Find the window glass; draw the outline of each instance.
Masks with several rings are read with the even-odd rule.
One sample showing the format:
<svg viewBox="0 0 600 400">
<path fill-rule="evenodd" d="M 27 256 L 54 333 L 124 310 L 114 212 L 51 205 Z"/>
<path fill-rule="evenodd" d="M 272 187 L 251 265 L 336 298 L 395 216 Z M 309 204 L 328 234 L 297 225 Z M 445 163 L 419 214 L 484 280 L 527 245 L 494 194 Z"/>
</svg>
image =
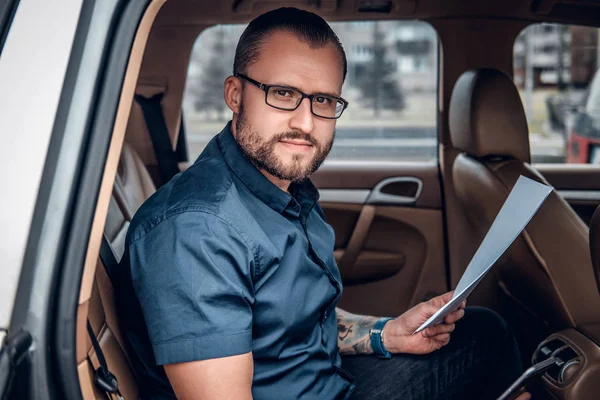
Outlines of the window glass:
<svg viewBox="0 0 600 400">
<path fill-rule="evenodd" d="M 335 142 L 328 159 L 353 160 L 427 161 L 437 158 L 437 95 L 438 41 L 436 32 L 429 24 L 419 21 L 360 21 L 331 23 L 332 28 L 340 38 L 346 52 L 348 63 L 348 72 L 341 95 L 351 104 L 337 122 Z M 205 30 L 199 37 L 194 46 L 189 67 L 183 104 L 190 157 L 194 159 L 214 135 L 218 133 L 231 117 L 231 112 L 226 106 L 223 99 L 223 82 L 232 72 L 233 61 L 236 45 L 246 25 L 218 25 Z"/>
<path fill-rule="evenodd" d="M 598 28 L 556 24 L 536 24 L 528 27 L 521 32 L 514 45 L 514 80 L 520 92 L 528 121 L 532 158 L 532 162 L 545 163 L 600 163 L 600 111 L 594 111 L 600 109 L 600 79 L 596 73 L 599 67 Z"/>
</svg>

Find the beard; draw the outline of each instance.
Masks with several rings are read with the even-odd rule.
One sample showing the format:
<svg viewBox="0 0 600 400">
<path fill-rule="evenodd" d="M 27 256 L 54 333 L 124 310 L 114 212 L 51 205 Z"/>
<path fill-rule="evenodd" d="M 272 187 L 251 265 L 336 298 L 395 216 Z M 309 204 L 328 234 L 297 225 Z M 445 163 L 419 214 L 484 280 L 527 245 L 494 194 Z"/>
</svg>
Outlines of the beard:
<svg viewBox="0 0 600 400">
<path fill-rule="evenodd" d="M 257 168 L 265 171 L 279 179 L 299 183 L 308 179 L 321 165 L 331 150 L 336 132 L 328 143 L 321 144 L 311 135 L 293 131 L 278 133 L 268 140 L 263 139 L 263 135 L 253 129 L 247 121 L 242 104 L 236 123 L 237 142 L 244 156 Z M 290 162 L 285 162 L 280 159 L 275 150 L 277 143 L 285 139 L 303 140 L 311 144 L 316 151 L 310 160 L 305 159 L 310 155 L 300 154 L 294 154 Z"/>
</svg>

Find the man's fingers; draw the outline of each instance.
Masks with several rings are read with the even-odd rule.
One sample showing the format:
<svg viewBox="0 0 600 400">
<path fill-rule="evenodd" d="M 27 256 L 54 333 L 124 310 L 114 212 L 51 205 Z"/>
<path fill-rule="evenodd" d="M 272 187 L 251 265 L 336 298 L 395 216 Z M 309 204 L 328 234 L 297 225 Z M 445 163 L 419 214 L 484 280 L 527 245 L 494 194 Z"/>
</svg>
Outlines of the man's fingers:
<svg viewBox="0 0 600 400">
<path fill-rule="evenodd" d="M 451 300 L 454 292 L 452 291 L 451 291 L 436 297 L 430 300 L 430 303 L 439 309 L 440 308 Z"/>
<path fill-rule="evenodd" d="M 451 300 L 454 294 L 454 291 L 451 291 L 441 295 L 433 298 L 428 302 L 439 309 Z M 463 309 L 466 307 L 467 301 L 465 300 L 460 304 L 459 308 Z"/>
<path fill-rule="evenodd" d="M 531 398 L 531 397 L 530 393 L 526 392 L 517 397 L 516 400 L 530 400 Z"/>
<path fill-rule="evenodd" d="M 445 317 L 444 322 L 447 324 L 453 324 L 459 320 L 464 316 L 465 312 L 463 308 L 459 308 L 459 309 L 449 314 Z"/>
<path fill-rule="evenodd" d="M 434 338 L 439 335 L 446 334 L 453 332 L 455 328 L 455 324 L 446 324 L 442 323 L 428 328 L 423 331 L 423 336 L 429 338 Z M 438 340 L 437 337 L 436 340 Z"/>
<path fill-rule="evenodd" d="M 433 337 L 430 339 L 434 340 L 444 346 L 448 344 L 450 340 L 450 333 L 444 333 Z"/>
</svg>

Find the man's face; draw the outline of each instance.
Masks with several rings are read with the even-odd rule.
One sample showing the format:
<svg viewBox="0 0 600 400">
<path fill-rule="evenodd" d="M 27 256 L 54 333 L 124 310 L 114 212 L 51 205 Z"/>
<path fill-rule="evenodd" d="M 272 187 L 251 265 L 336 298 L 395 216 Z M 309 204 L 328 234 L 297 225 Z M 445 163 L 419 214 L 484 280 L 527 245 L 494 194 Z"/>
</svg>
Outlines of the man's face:
<svg viewBox="0 0 600 400">
<path fill-rule="evenodd" d="M 310 99 L 304 99 L 295 111 L 286 111 L 273 108 L 265 103 L 265 92 L 252 84 L 244 81 L 240 109 L 234 119 L 234 134 L 239 145 L 246 156 L 260 169 L 279 179 L 286 181 L 301 181 L 308 178 L 323 162 L 330 150 L 334 140 L 335 120 L 321 118 L 311 114 Z M 249 67 L 246 75 L 255 80 L 268 85 L 279 85 L 295 88 L 307 94 L 328 94 L 340 96 L 343 77 L 343 67 L 340 53 L 332 43 L 321 48 L 311 49 L 309 45 L 287 32 L 275 32 L 268 37 L 261 47 L 258 61 Z"/>
</svg>

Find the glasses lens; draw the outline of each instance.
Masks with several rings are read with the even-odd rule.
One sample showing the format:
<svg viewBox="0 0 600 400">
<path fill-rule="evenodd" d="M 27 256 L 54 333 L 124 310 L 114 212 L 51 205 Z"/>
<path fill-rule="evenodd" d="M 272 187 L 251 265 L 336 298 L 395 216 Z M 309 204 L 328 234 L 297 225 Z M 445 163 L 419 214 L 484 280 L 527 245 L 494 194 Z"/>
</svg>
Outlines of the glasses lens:
<svg viewBox="0 0 600 400">
<path fill-rule="evenodd" d="M 273 86 L 269 88 L 267 95 L 267 104 L 274 107 L 287 110 L 291 110 L 295 109 L 302 98 L 302 94 L 295 90 L 289 88 Z"/>
<path fill-rule="evenodd" d="M 312 103 L 312 111 L 317 115 L 322 117 L 331 118 L 335 117 L 336 111 L 336 107 L 337 99 L 326 96 L 321 95 L 313 96 Z"/>
<path fill-rule="evenodd" d="M 334 97 L 324 96 L 313 96 L 312 109 L 314 114 L 326 118 L 339 118 L 344 110 L 344 103 L 339 99 Z"/>
<path fill-rule="evenodd" d="M 337 101 L 336 108 L 336 114 L 335 118 L 339 118 L 342 114 L 345 109 L 345 105 L 342 101 L 338 99 Z"/>
<path fill-rule="evenodd" d="M 273 86 L 268 89 L 266 101 L 268 105 L 285 110 L 295 110 L 302 99 L 302 93 L 298 91 L 285 87 Z M 319 117 L 330 118 L 339 118 L 344 110 L 345 105 L 340 99 L 324 95 L 315 95 L 312 100 L 312 112 Z"/>
</svg>

